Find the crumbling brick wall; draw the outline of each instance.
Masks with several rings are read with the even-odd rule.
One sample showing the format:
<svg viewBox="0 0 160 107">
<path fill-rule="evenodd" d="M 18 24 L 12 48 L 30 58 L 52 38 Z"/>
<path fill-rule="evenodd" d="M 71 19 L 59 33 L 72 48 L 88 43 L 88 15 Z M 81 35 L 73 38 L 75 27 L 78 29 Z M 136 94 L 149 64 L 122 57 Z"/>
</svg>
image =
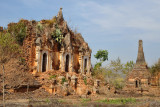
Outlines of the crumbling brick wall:
<svg viewBox="0 0 160 107">
<path fill-rule="evenodd" d="M 35 51 L 35 38 L 36 34 L 35 33 L 32 25 L 30 23 L 27 27 L 26 37 L 24 41 L 23 42 L 23 48 L 24 56 L 25 60 L 31 71 L 34 69 L 32 68 L 34 65 L 36 52 Z"/>
</svg>

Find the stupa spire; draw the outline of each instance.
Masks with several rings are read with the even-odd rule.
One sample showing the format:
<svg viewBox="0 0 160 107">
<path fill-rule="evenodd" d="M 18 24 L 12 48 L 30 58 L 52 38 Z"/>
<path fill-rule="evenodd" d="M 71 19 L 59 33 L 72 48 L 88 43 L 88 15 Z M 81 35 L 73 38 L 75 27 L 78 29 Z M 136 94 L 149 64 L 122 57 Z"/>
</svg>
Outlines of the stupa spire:
<svg viewBox="0 0 160 107">
<path fill-rule="evenodd" d="M 143 42 L 144 41 L 140 40 L 139 41 L 138 54 L 136 62 L 136 64 L 145 64 L 145 59 L 143 49 Z"/>
<path fill-rule="evenodd" d="M 60 22 L 64 20 L 62 10 L 62 8 L 60 8 L 60 9 L 57 16 L 57 21 Z"/>
</svg>

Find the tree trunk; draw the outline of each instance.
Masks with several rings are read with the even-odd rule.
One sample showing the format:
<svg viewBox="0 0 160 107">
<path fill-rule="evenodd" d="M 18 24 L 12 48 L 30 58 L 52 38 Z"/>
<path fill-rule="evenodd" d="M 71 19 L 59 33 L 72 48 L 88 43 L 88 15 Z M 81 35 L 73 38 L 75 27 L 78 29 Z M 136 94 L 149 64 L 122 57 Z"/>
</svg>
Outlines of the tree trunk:
<svg viewBox="0 0 160 107">
<path fill-rule="evenodd" d="M 3 66 L 3 107 L 5 107 L 5 85 L 4 87 L 5 80 L 5 76 L 4 67 L 4 63 Z"/>
</svg>

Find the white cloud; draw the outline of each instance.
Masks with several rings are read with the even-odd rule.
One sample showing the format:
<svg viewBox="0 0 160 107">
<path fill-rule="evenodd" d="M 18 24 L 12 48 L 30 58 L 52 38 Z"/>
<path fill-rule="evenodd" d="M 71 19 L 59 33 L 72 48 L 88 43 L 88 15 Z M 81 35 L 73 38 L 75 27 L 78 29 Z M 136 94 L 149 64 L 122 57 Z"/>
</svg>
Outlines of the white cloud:
<svg viewBox="0 0 160 107">
<path fill-rule="evenodd" d="M 78 12 L 86 21 L 87 22 L 91 24 L 91 26 L 94 25 L 95 31 L 100 32 L 106 32 L 106 34 L 119 34 L 120 36 L 125 35 L 133 39 L 139 39 L 139 37 L 149 40 L 157 41 L 158 38 L 160 40 L 159 34 L 160 34 L 159 28 L 160 30 L 160 13 L 159 15 L 160 8 L 160 4 L 159 0 L 146 0 L 138 1 L 140 0 L 136 0 L 134 1 L 126 1 L 120 4 L 114 4 L 105 3 L 101 4 L 97 2 L 91 1 L 82 2 L 78 3 L 78 7 L 80 8 L 81 12 Z M 131 35 L 126 35 L 126 32 L 130 32 Z M 127 31 L 127 29 L 130 29 L 130 31 Z M 158 1 L 159 5 L 155 3 L 157 3 Z M 138 31 L 134 32 L 136 28 L 136 30 Z M 91 28 L 87 28 L 85 29 L 89 29 Z"/>
</svg>

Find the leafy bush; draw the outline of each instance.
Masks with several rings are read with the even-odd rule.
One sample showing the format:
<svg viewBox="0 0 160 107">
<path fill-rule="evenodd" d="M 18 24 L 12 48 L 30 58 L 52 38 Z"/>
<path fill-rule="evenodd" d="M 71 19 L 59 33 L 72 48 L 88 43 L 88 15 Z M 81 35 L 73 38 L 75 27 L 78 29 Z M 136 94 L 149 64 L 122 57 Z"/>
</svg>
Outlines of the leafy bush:
<svg viewBox="0 0 160 107">
<path fill-rule="evenodd" d="M 122 89 L 123 88 L 125 84 L 124 79 L 119 77 L 120 78 L 115 78 L 117 79 L 113 80 L 113 84 L 116 89 Z"/>
</svg>

